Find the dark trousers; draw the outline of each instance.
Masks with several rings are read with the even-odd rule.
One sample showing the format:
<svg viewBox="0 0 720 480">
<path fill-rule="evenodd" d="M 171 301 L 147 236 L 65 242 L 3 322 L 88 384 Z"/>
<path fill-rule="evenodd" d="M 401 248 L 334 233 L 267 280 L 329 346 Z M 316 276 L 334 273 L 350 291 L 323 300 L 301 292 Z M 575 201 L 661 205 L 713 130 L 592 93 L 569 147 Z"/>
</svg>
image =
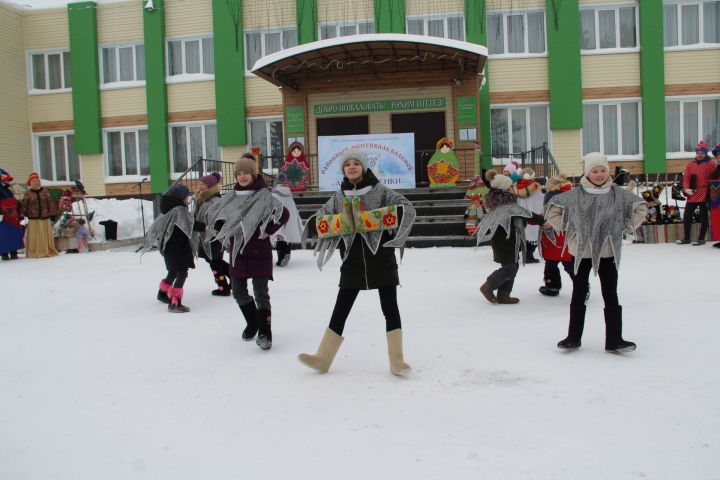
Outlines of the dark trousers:
<svg viewBox="0 0 720 480">
<path fill-rule="evenodd" d="M 487 277 L 487 282 L 491 289 L 511 293 L 514 284 L 514 280 L 519 268 L 519 264 L 516 262 L 512 263 L 504 263 L 500 265 L 502 266 Z"/>
<path fill-rule="evenodd" d="M 255 302 L 258 309 L 264 309 L 271 310 L 269 291 L 269 278 L 265 277 L 251 278 L 254 297 L 249 295 L 248 287 L 246 278 L 231 277 L 231 288 L 233 296 L 237 303 L 241 308 L 245 305 Z"/>
<path fill-rule="evenodd" d="M 559 290 L 562 288 L 561 274 L 559 268 L 559 264 L 562 263 L 563 268 L 572 280 L 574 276 L 573 269 L 573 265 L 571 261 L 545 260 L 544 273 L 544 282 L 546 287 Z"/>
<path fill-rule="evenodd" d="M 598 271 L 605 308 L 617 307 L 619 304 L 617 293 L 617 288 L 618 274 L 613 256 L 608 258 L 601 258 Z M 571 307 L 575 307 L 584 306 L 586 297 L 589 290 L 589 276 L 592 269 L 592 261 L 590 258 L 581 260 L 578 270 L 573 279 L 573 288 L 571 300 Z"/>
<path fill-rule="evenodd" d="M 693 223 L 693 217 L 696 209 L 699 209 L 700 219 L 700 228 L 698 236 L 698 240 L 704 240 L 708 229 L 709 220 L 708 219 L 708 207 L 707 202 L 687 202 L 685 208 L 683 216 L 684 232 L 684 240 L 690 240 L 692 223 Z"/>
<path fill-rule="evenodd" d="M 339 288 L 335 306 L 330 321 L 329 328 L 336 333 L 341 336 L 348 316 L 360 290 L 359 289 Z M 389 331 L 401 328 L 401 320 L 397 303 L 397 286 L 386 286 L 378 288 L 379 297 L 382 311 L 386 321 L 386 331 Z"/>
<path fill-rule="evenodd" d="M 188 276 L 188 269 L 178 271 L 169 271 L 165 279 L 166 284 L 173 286 L 175 288 L 183 288 L 185 282 Z"/>
</svg>

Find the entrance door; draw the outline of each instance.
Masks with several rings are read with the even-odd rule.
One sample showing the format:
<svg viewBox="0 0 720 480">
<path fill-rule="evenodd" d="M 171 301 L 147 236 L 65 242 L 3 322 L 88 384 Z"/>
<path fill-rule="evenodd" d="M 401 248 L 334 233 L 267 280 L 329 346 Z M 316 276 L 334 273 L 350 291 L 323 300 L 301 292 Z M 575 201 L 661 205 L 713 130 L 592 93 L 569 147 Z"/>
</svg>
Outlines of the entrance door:
<svg viewBox="0 0 720 480">
<path fill-rule="evenodd" d="M 317 118 L 317 136 L 359 135 L 369 134 L 369 125 L 368 116 L 352 116 L 348 117 Z"/>
<path fill-rule="evenodd" d="M 394 114 L 391 116 L 392 128 L 392 133 L 415 133 L 415 160 L 416 182 L 418 186 L 422 183 L 428 183 L 428 179 L 426 167 L 429 160 L 436 148 L 435 147 L 437 141 L 446 135 L 445 122 L 445 112 L 427 112 L 423 113 Z"/>
</svg>

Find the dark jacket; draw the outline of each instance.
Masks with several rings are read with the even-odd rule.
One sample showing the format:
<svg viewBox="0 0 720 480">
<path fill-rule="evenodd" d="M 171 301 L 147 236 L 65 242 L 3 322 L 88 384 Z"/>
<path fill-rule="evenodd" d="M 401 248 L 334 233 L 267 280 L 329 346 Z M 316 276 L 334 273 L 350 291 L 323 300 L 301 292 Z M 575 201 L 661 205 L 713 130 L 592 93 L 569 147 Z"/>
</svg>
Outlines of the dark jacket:
<svg viewBox="0 0 720 480">
<path fill-rule="evenodd" d="M 289 219 L 289 212 L 284 206 L 279 223 L 270 221 L 264 229 L 265 236 L 261 240 L 260 236 L 261 232 L 260 227 L 255 231 L 243 250 L 237 254 L 234 263 L 230 265 L 230 276 L 238 278 L 273 278 L 273 260 L 272 247 L 269 236 L 278 231 Z M 235 185 L 235 190 L 258 190 L 268 188 L 262 176 L 258 176 L 254 183 L 246 187 L 242 187 L 238 184 Z"/>
<path fill-rule="evenodd" d="M 175 225 L 172 234 L 164 246 L 163 255 L 167 270 L 175 272 L 188 270 L 190 268 L 195 268 L 194 261 L 194 257 L 190 240 L 186 234 Z M 175 208 L 188 208 L 182 200 L 172 196 L 162 195 L 160 199 L 160 212 L 164 214 Z"/>
<path fill-rule="evenodd" d="M 360 289 L 376 289 L 380 287 L 399 285 L 398 266 L 393 248 L 385 248 L 384 244 L 392 238 L 386 230 L 383 234 L 377 253 L 373 254 L 359 233 L 355 236 L 347 258 L 342 264 L 340 269 L 341 273 L 339 286 L 343 288 Z M 344 177 L 341 187 L 344 190 L 360 189 L 369 185 L 373 186 L 380 183 L 371 170 L 367 170 L 362 181 L 357 185 L 353 185 Z M 339 245 L 342 254 L 344 254 L 344 242 L 341 241 Z"/>
<path fill-rule="evenodd" d="M 516 249 L 516 235 L 514 223 L 511 221 L 510 228 L 511 230 L 509 238 L 506 231 L 502 228 L 497 228 L 491 240 L 494 261 L 501 264 L 514 263 L 518 262 L 518 252 Z M 495 208 L 506 204 L 517 203 L 517 196 L 513 193 L 493 189 L 486 195 L 485 200 L 487 206 L 488 202 Z M 524 224 L 529 223 L 538 225 L 542 225 L 545 221 L 542 215 L 537 214 L 533 214 L 532 218 L 527 219 L 523 219 Z"/>
</svg>

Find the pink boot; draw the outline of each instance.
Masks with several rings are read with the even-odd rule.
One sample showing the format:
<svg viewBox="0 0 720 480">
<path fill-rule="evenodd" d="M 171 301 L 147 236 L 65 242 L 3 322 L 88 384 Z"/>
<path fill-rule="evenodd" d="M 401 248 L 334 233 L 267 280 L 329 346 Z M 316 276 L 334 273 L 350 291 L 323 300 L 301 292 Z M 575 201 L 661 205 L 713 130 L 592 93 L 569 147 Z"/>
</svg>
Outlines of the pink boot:
<svg viewBox="0 0 720 480">
<path fill-rule="evenodd" d="M 190 308 L 182 305 L 181 301 L 183 296 L 183 288 L 170 288 L 171 300 L 168 306 L 168 311 L 172 313 L 185 313 L 190 311 Z"/>
<path fill-rule="evenodd" d="M 171 302 L 169 292 L 172 287 L 170 284 L 166 283 L 164 279 L 160 281 L 159 290 L 157 295 L 157 299 L 162 302 L 168 304 Z"/>
</svg>

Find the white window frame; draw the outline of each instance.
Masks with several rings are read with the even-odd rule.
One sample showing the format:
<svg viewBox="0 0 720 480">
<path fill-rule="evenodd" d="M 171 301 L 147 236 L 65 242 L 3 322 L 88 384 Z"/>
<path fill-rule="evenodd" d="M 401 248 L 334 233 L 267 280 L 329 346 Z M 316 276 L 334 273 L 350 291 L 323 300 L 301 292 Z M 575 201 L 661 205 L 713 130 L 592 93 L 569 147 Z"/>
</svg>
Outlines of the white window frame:
<svg viewBox="0 0 720 480">
<path fill-rule="evenodd" d="M 248 50 L 249 46 L 247 39 L 247 34 L 261 34 L 261 58 L 269 54 L 267 53 L 266 40 L 266 35 L 271 34 L 280 34 L 282 44 L 283 42 L 285 32 L 293 31 L 295 34 L 295 44 L 287 47 L 283 47 L 280 51 L 290 48 L 298 45 L 298 37 L 297 39 L 298 32 L 296 26 L 284 26 L 286 27 L 281 27 L 265 29 L 249 29 L 243 31 L 243 41 L 245 52 L 245 59 L 249 58 Z M 245 76 L 255 77 L 254 76 L 251 69 L 249 69 L 246 60 L 245 69 Z"/>
<path fill-rule="evenodd" d="M 583 5 L 580 8 L 580 12 L 587 11 L 594 11 L 595 27 L 595 43 L 596 47 L 593 49 L 582 49 L 582 41 L 581 44 L 581 55 L 610 54 L 640 52 L 639 13 L 640 6 L 635 2 L 624 3 L 601 4 Z M 599 11 L 613 10 L 615 13 L 615 36 L 617 44 L 619 44 L 621 32 L 620 27 L 620 9 L 630 7 L 634 7 L 635 31 L 635 47 L 624 47 L 620 46 L 612 47 L 600 47 Z M 582 28 L 582 23 L 579 27 Z"/>
<path fill-rule="evenodd" d="M 508 110 L 508 123 L 512 124 L 512 119 L 510 110 L 515 109 L 525 109 L 526 129 L 526 139 L 527 151 L 538 146 L 538 145 L 533 146 L 531 141 L 532 135 L 530 117 L 530 108 L 537 107 L 546 107 L 546 113 L 547 137 L 548 148 L 551 149 L 552 141 L 552 131 L 550 127 L 550 104 L 547 102 L 531 102 L 533 103 L 512 104 L 514 103 L 504 104 L 493 104 L 490 106 L 491 116 L 490 121 L 491 135 L 492 137 L 492 110 Z M 496 152 L 492 152 L 492 165 L 504 165 L 511 158 L 517 158 L 506 156 L 496 156 Z M 508 129 L 508 143 L 509 151 L 513 149 L 512 128 Z M 510 151 L 508 154 L 522 153 Z M 493 142 L 491 137 L 491 150 Z"/>
<path fill-rule="evenodd" d="M 672 5 L 676 5 L 677 19 L 678 45 L 664 46 L 664 51 L 678 51 L 689 50 L 712 49 L 720 48 L 720 43 L 706 43 L 704 40 L 704 26 L 703 15 L 704 9 L 703 7 L 705 3 L 710 3 L 715 0 L 675 0 L 669 1 L 665 0 L 663 3 L 663 23 L 665 20 L 665 7 Z M 699 18 L 698 27 L 699 31 L 698 35 L 699 39 L 699 43 L 687 44 L 681 44 L 682 34 L 682 6 L 699 5 Z M 720 28 L 719 24 L 716 28 Z"/>
<path fill-rule="evenodd" d="M 681 105 L 679 122 L 680 138 L 680 145 L 683 146 L 685 133 L 684 131 L 683 112 L 684 110 L 683 103 L 697 102 L 698 104 L 697 123 L 699 136 L 703 134 L 702 129 L 703 111 L 702 101 L 715 100 L 720 101 L 720 95 L 708 95 L 706 96 L 679 96 L 665 97 L 665 105 L 669 102 L 678 101 Z M 694 156 L 695 152 L 694 148 L 698 141 L 704 138 L 701 137 L 694 140 L 694 145 L 691 151 L 682 151 L 674 152 L 666 151 L 667 158 L 688 158 L 688 156 Z M 711 149 L 714 145 L 710 145 Z"/>
<path fill-rule="evenodd" d="M 423 20 L 423 35 L 429 36 L 429 29 L 428 22 L 442 20 L 443 22 L 443 37 L 440 38 L 452 39 L 448 36 L 449 32 L 449 19 L 462 18 L 462 26 L 461 30 L 462 34 L 462 39 L 457 39 L 460 41 L 465 41 L 466 35 L 466 26 L 464 12 L 449 12 L 447 13 L 435 14 L 415 15 L 406 17 L 406 32 L 409 33 L 409 22 L 412 21 Z"/>
<path fill-rule="evenodd" d="M 281 124 L 281 145 L 285 146 L 283 138 L 285 125 L 284 124 L 284 120 L 282 116 L 263 116 L 261 117 L 253 117 L 247 118 L 247 125 L 248 139 L 249 143 L 252 142 L 252 138 L 251 121 L 265 121 L 266 136 L 268 144 L 262 147 L 269 152 L 271 139 L 270 124 L 271 121 L 279 121 Z M 265 164 L 261 166 L 264 172 L 274 175 L 278 173 L 278 169 L 272 167 L 272 165 Z M 253 147 L 257 147 L 259 146 L 249 144 L 247 148 Z M 281 155 L 285 155 L 285 149 L 283 147 Z"/>
<path fill-rule="evenodd" d="M 148 125 L 139 125 L 137 126 L 106 129 L 102 131 L 103 135 L 105 179 L 105 183 L 116 183 L 139 182 L 144 178 L 150 179 L 150 164 L 148 167 L 149 171 L 145 174 L 141 173 L 128 175 L 129 174 L 116 175 L 112 175 L 109 156 L 110 148 L 108 134 L 113 133 L 120 133 L 122 136 L 122 147 L 121 151 L 123 171 L 126 172 L 126 160 L 124 144 L 125 135 L 129 133 L 135 133 L 136 138 L 135 151 L 138 164 L 138 171 L 140 171 L 140 149 L 139 132 L 143 130 L 148 131 Z M 148 149 L 148 163 L 150 154 Z M 148 139 L 148 147 L 149 145 L 149 137 Z"/>
<path fill-rule="evenodd" d="M 217 134 L 217 123 L 216 119 L 211 121 L 198 121 L 186 122 L 168 123 L 169 154 L 170 160 L 170 173 L 171 179 L 176 180 L 186 171 L 174 171 L 175 161 L 173 143 L 173 128 L 180 127 L 201 127 L 202 137 L 203 156 L 207 156 L 207 143 L 205 126 L 215 125 Z M 189 136 L 186 135 L 186 142 L 185 147 L 188 160 L 188 169 L 194 161 L 191 155 L 191 146 Z M 218 150 L 220 158 L 212 159 L 222 161 L 223 150 L 218 143 Z"/>
<path fill-rule="evenodd" d="M 33 95 L 41 94 L 68 93 L 72 91 L 72 86 L 65 86 L 65 70 L 64 53 L 70 53 L 70 48 L 61 48 L 41 50 L 26 51 L 26 66 L 28 94 Z M 49 88 L 49 78 L 50 72 L 48 61 L 48 55 L 60 54 L 61 58 L 60 65 L 61 70 L 60 77 L 64 87 L 53 89 Z M 34 87 L 34 78 L 33 55 L 44 55 L 45 75 L 45 82 L 46 88 L 40 89 Z"/>
<path fill-rule="evenodd" d="M 541 8 L 531 8 L 521 12 L 512 10 L 496 10 L 487 12 L 487 19 L 486 29 L 488 29 L 488 38 L 489 36 L 489 17 L 495 15 L 501 15 L 503 20 L 503 43 L 504 53 L 495 53 L 489 54 L 489 59 L 514 58 L 528 58 L 547 57 L 547 25 L 545 9 Z M 524 53 L 513 53 L 507 52 L 508 48 L 508 17 L 511 15 L 523 15 L 524 41 Z M 529 52 L 528 17 L 529 13 L 542 13 L 544 32 L 544 52 Z"/>
<path fill-rule="evenodd" d="M 166 83 L 178 83 L 214 80 L 215 74 L 201 72 L 197 73 L 186 73 L 187 68 L 186 63 L 186 43 L 190 41 L 200 41 L 199 55 L 200 67 L 204 67 L 202 42 L 205 38 L 213 41 L 213 56 L 214 54 L 214 39 L 212 33 L 202 34 L 189 36 L 171 37 L 166 38 L 165 44 L 166 62 Z M 182 73 L 171 75 L 170 54 L 170 42 L 182 41 L 181 53 Z M 214 70 L 214 57 L 213 59 L 213 72 Z"/>
<path fill-rule="evenodd" d="M 128 88 L 145 86 L 147 79 L 138 79 L 137 62 L 137 46 L 144 47 L 144 42 L 140 41 L 130 42 L 104 44 L 99 46 L 98 56 L 99 62 L 100 84 L 101 90 L 107 90 L 121 88 Z M 119 49 L 133 47 L 133 80 L 119 80 L 120 74 L 120 60 Z M 104 76 L 104 60 L 103 49 L 115 49 L 115 61 L 118 80 L 111 82 L 106 82 Z"/>
<path fill-rule="evenodd" d="M 643 160 L 643 124 L 642 99 L 635 97 L 631 98 L 620 98 L 582 101 L 584 116 L 584 107 L 588 105 L 599 105 L 599 137 L 601 144 L 600 152 L 607 156 L 610 161 L 622 161 Z M 605 154 L 603 121 L 602 110 L 604 106 L 616 106 L 618 118 L 617 125 L 618 130 L 617 135 L 617 140 L 618 148 L 622 150 L 622 129 L 621 104 L 637 104 L 638 120 L 637 130 L 638 140 L 638 154 L 622 154 L 622 153 L 611 155 Z M 581 151 L 584 155 L 584 149 L 583 132 L 581 128 Z"/>
<path fill-rule="evenodd" d="M 318 40 L 321 40 L 329 38 L 338 38 L 342 36 L 338 34 L 341 27 L 355 27 L 356 34 L 360 34 L 359 32 L 361 24 L 368 24 L 371 26 L 370 33 L 374 33 L 376 28 L 374 18 L 368 18 L 366 19 L 358 19 L 349 21 L 327 22 L 317 24 L 317 36 Z M 323 37 L 322 34 L 323 28 L 328 28 L 330 27 L 334 27 L 335 35 L 331 37 Z M 349 35 L 341 35 L 345 37 Z"/>
<path fill-rule="evenodd" d="M 34 170 L 40 174 L 43 184 L 48 186 L 65 185 L 74 183 L 69 174 L 70 171 L 68 145 L 68 136 L 75 135 L 74 131 L 71 130 L 67 131 L 37 132 L 32 134 L 32 145 Z M 40 137 L 49 137 L 53 139 L 57 137 L 64 137 L 65 168 L 68 173 L 68 180 L 56 180 L 56 154 L 53 141 L 51 140 L 52 157 L 51 164 L 52 162 L 53 179 L 41 177 L 43 173 L 41 166 L 39 141 Z M 78 159 L 78 170 L 80 174 L 80 180 L 82 180 L 82 162 L 80 156 L 76 150 L 75 154 Z"/>
</svg>

